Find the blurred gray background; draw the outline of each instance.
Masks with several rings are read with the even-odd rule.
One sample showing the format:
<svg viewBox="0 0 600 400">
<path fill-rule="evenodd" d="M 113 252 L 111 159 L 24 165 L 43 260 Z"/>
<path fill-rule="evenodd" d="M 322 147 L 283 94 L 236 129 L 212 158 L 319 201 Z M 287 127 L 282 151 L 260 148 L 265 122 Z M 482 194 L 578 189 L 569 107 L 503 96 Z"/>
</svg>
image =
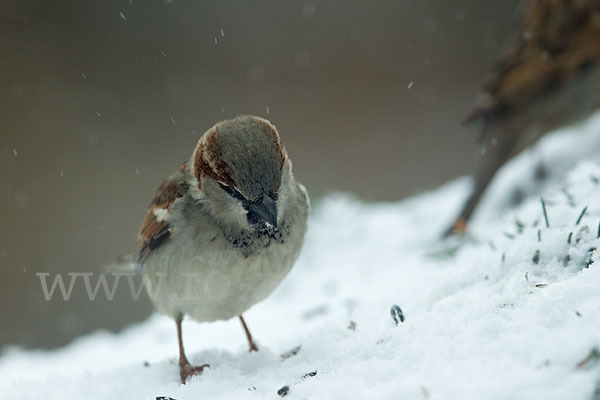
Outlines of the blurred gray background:
<svg viewBox="0 0 600 400">
<path fill-rule="evenodd" d="M 199 136 L 215 122 L 244 112 L 266 117 L 277 126 L 294 163 L 295 172 L 314 197 L 333 190 L 350 191 L 367 200 L 397 200 L 472 171 L 478 151 L 471 134 L 460 126 L 461 119 L 469 112 L 486 70 L 490 67 L 511 26 L 517 0 L 294 1 L 90 0 L 5 0 L 0 3 L 0 208 L 3 217 L 0 235 L 0 348 L 13 343 L 35 348 L 59 346 L 84 333 L 101 328 L 117 330 L 129 323 L 145 319 L 152 309 L 144 296 L 134 303 L 125 284 L 111 303 L 105 300 L 89 301 L 82 284 L 76 285 L 70 302 L 57 295 L 45 302 L 37 273 L 99 272 L 109 258 L 132 249 L 139 225 L 157 186 L 189 156 Z"/>
</svg>

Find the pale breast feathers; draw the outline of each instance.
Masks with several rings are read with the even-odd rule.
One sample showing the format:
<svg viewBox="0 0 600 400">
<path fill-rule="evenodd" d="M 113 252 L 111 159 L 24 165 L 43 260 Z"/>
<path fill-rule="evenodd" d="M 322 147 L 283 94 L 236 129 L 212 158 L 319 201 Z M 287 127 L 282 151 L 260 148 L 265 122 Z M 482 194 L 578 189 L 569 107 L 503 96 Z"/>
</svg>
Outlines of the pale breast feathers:
<svg viewBox="0 0 600 400">
<path fill-rule="evenodd" d="M 141 264 L 149 254 L 167 241 L 171 234 L 168 219 L 169 208 L 178 199 L 184 196 L 188 189 L 186 178 L 186 163 L 183 163 L 175 173 L 168 178 L 159 188 L 148 210 L 138 234 L 136 251 L 134 259 L 136 263 Z"/>
</svg>

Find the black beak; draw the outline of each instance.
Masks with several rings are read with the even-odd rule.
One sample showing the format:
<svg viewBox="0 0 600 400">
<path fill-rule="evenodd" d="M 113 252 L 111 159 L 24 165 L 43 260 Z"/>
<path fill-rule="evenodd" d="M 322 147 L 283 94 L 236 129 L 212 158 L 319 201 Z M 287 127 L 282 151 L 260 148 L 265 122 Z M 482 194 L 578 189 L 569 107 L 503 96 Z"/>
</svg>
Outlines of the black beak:
<svg viewBox="0 0 600 400">
<path fill-rule="evenodd" d="M 266 195 L 264 195 L 261 201 L 254 203 L 249 203 L 245 206 L 248 211 L 247 217 L 249 222 L 254 225 L 263 225 L 268 224 L 276 228 L 277 224 L 278 211 L 277 206 L 277 201 Z"/>
</svg>

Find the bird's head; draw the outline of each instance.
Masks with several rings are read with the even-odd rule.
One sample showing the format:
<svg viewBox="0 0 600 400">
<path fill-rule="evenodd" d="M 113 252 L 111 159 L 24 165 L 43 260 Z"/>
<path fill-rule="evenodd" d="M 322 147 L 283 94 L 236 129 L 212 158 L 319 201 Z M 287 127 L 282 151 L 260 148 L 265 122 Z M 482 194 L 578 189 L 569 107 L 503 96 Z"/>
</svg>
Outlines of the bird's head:
<svg viewBox="0 0 600 400">
<path fill-rule="evenodd" d="M 271 226 L 276 228 L 278 224 L 278 204 L 283 183 L 291 172 L 287 156 L 276 129 L 269 121 L 253 116 L 240 116 L 218 123 L 206 132 L 199 141 L 190 162 L 191 171 L 196 181 L 191 195 L 206 204 L 213 215 L 221 223 L 238 225 L 245 228 L 258 229 Z"/>
</svg>

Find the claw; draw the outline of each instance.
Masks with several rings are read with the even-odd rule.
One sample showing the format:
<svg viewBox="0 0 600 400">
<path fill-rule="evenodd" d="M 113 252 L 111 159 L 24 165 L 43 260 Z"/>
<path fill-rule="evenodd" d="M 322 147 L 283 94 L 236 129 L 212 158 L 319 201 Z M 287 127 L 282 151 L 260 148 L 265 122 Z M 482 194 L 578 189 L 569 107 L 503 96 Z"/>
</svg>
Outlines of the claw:
<svg viewBox="0 0 600 400">
<path fill-rule="evenodd" d="M 448 237 L 454 235 L 461 235 L 465 233 L 466 233 L 467 227 L 467 220 L 463 218 L 458 218 L 454 223 L 444 234 L 444 237 Z"/>
<path fill-rule="evenodd" d="M 207 364 L 200 366 L 193 366 L 186 360 L 182 362 L 180 360 L 180 376 L 182 384 L 186 384 L 187 379 L 192 376 L 197 376 L 203 373 L 204 368 L 208 368 L 211 367 Z"/>
</svg>

